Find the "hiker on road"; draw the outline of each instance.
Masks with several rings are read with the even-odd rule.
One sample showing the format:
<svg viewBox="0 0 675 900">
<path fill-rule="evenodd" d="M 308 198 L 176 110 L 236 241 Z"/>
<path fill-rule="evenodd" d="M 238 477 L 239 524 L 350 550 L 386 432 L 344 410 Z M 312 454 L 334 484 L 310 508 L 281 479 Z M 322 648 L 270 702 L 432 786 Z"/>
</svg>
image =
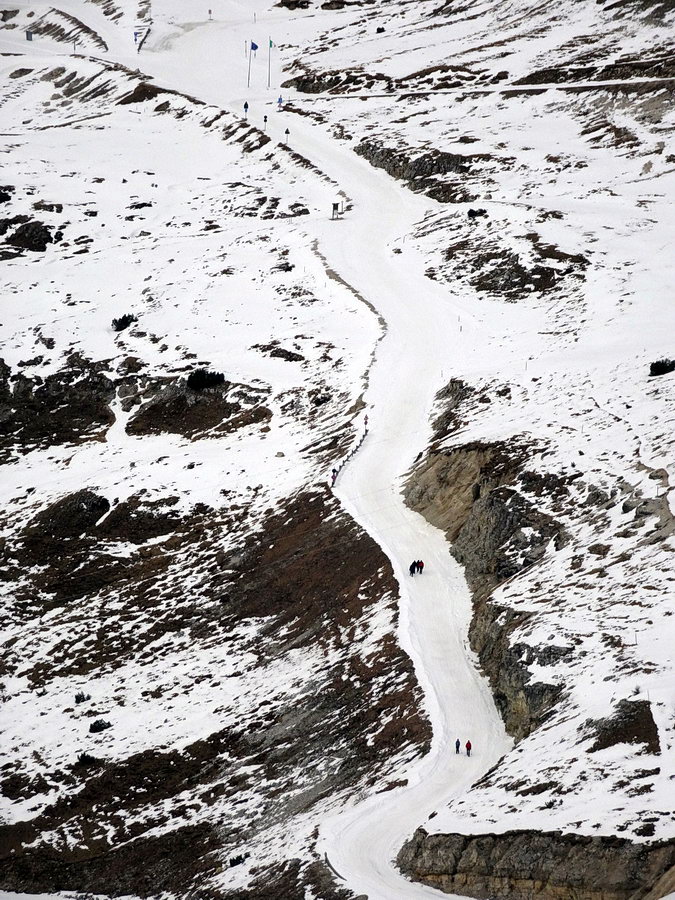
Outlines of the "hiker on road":
<svg viewBox="0 0 675 900">
<path fill-rule="evenodd" d="M 466 747 L 466 751 L 467 757 L 470 757 L 471 753 L 472 746 L 470 740 L 467 740 L 465 747 Z"/>
</svg>

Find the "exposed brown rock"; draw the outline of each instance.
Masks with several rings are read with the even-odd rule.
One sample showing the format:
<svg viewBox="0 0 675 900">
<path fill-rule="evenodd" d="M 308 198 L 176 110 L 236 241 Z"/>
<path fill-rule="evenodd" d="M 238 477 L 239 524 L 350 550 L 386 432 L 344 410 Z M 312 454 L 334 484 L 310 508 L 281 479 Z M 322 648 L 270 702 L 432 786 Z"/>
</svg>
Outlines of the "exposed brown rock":
<svg viewBox="0 0 675 900">
<path fill-rule="evenodd" d="M 0 453 L 16 446 L 19 434 L 21 446 L 26 449 L 36 445 L 74 443 L 101 436 L 103 428 L 111 425 L 114 419 L 109 406 L 114 396 L 114 384 L 104 371 L 104 366 L 94 364 L 74 354 L 69 358 L 67 367 L 43 379 L 37 376 L 29 378 L 22 374 L 11 376 L 11 370 L 0 359 Z"/>
<path fill-rule="evenodd" d="M 267 392 L 228 383 L 201 390 L 192 390 L 182 382 L 171 381 L 163 386 L 156 385 L 149 390 L 150 398 L 129 421 L 126 426 L 127 433 L 138 436 L 148 434 L 174 433 L 192 437 L 201 436 L 210 431 L 217 433 L 230 432 L 268 420 L 273 413 L 261 403 Z"/>
<path fill-rule="evenodd" d="M 398 854 L 398 864 L 409 877 L 434 887 L 448 894 L 459 894 L 479 898 L 509 897 L 515 900 L 605 900 L 638 900 L 650 895 L 651 888 L 675 865 L 675 841 L 649 844 L 635 844 L 628 840 L 611 837 L 591 837 L 554 833 L 521 831 L 473 836 L 454 834 L 428 834 L 420 828 Z"/>
<path fill-rule="evenodd" d="M 596 735 L 596 740 L 587 752 L 592 753 L 608 748 L 620 743 L 641 744 L 645 745 L 647 752 L 658 755 L 661 751 L 658 729 L 651 713 L 651 703 L 647 701 L 636 701 L 622 700 L 617 704 L 614 716 L 588 723 Z"/>
</svg>

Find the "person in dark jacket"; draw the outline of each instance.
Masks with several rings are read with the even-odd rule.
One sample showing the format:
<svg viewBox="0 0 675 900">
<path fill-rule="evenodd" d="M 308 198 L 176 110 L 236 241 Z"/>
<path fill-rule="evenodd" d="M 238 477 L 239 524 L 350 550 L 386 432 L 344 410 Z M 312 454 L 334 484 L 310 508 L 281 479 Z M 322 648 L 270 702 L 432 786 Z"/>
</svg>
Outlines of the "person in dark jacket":
<svg viewBox="0 0 675 900">
<path fill-rule="evenodd" d="M 459 754 L 460 750 L 460 739 L 458 738 L 455 743 L 456 754 Z"/>
<path fill-rule="evenodd" d="M 411 576 L 414 576 L 415 573 L 417 568 L 417 564 L 414 560 L 410 565 L 409 567 L 409 571 Z"/>
<path fill-rule="evenodd" d="M 471 753 L 472 746 L 470 740 L 467 740 L 465 747 L 466 747 L 466 752 L 468 757 L 470 757 Z"/>
</svg>

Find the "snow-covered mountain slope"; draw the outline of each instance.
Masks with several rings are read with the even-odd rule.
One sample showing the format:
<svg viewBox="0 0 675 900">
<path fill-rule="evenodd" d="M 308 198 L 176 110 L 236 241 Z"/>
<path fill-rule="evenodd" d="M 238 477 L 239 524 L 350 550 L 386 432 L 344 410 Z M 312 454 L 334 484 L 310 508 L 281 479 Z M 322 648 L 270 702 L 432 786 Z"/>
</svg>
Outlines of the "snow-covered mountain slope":
<svg viewBox="0 0 675 900">
<path fill-rule="evenodd" d="M 223 0 L 197 12 L 174 0 L 106 4 L 69 0 L 51 8 L 8 3 L 1 32 L 5 172 L 1 384 L 5 730 L 6 888 L 249 897 L 428 897 L 435 887 L 482 896 L 525 893 L 533 880 L 555 897 L 596 889 L 507 854 L 512 830 L 631 839 L 601 847 L 610 870 L 656 840 L 662 870 L 673 842 L 672 506 L 674 372 L 650 377 L 650 363 L 673 357 L 673 4 L 633 2 L 330 3 Z M 578 869 L 600 873 L 602 896 L 643 896 L 661 876 L 657 865 L 633 865 L 621 887 L 610 887 L 589 843 Z M 327 475 L 363 434 L 367 410 L 369 435 L 328 493 Z M 467 632 L 516 747 L 511 748 L 467 644 Z M 418 824 L 425 827 L 399 859 L 417 886 L 396 874 L 392 857 Z M 445 533 L 473 591 L 473 615 L 461 575 L 433 524 Z M 224 374 L 205 390 L 184 379 L 197 369 Z M 420 554 L 428 561 L 423 579 L 410 580 L 406 565 Z M 472 759 L 455 756 L 455 737 L 474 743 Z M 490 833 L 495 857 L 469 840 Z M 442 835 L 466 835 L 460 851 Z M 347 215 L 328 221 L 336 200 Z"/>
<path fill-rule="evenodd" d="M 674 164 L 672 133 L 672 11 L 659 6 L 564 4 L 556 17 L 546 5 L 489 4 L 456 11 L 450 4 L 425 22 L 418 5 L 385 21 L 378 17 L 349 24 L 362 40 L 342 42 L 334 31 L 301 60 L 297 86 L 313 91 L 325 84 L 330 92 L 296 103 L 321 115 L 366 158 L 445 204 L 417 230 L 417 243 L 429 257 L 428 276 L 475 300 L 476 315 L 487 320 L 478 345 L 471 331 L 459 356 L 449 356 L 445 370 L 458 380 L 439 396 L 437 439 L 423 465 L 413 470 L 407 491 L 409 502 L 447 532 L 473 586 L 479 606 L 470 636 L 496 691 L 510 731 L 525 740 L 464 798 L 438 810 L 424 827 L 430 832 L 483 833 L 525 829 L 673 840 L 673 772 L 666 762 L 673 748 L 672 589 L 673 579 L 673 375 L 650 376 L 650 364 L 673 356 L 672 264 Z M 402 863 L 435 885 L 439 856 L 425 870 L 431 839 Z M 343 89 L 361 93 L 369 86 L 383 95 L 338 106 L 333 94 Z M 425 34 L 426 65 L 400 50 Z M 434 70 L 434 49 L 442 46 L 447 66 Z M 443 889 L 473 890 L 459 875 Z M 504 85 L 556 85 L 552 88 L 508 88 Z M 485 309 L 486 299 L 493 306 L 497 329 Z M 498 40 L 484 44 L 491 30 Z"/>
<path fill-rule="evenodd" d="M 382 325 L 373 311 L 329 270 L 314 245 L 313 223 L 335 197 L 335 186 L 300 157 L 229 114 L 173 93 L 156 94 L 125 67 L 42 53 L 34 60 L 5 58 L 4 148 L 13 176 L 5 201 L 2 403 L 3 700 L 3 787 L 6 834 L 5 884 L 146 893 L 164 889 L 179 892 L 201 877 L 235 894 L 243 883 L 286 896 L 328 876 L 311 868 L 313 833 L 324 807 L 375 783 L 379 789 L 424 748 L 429 736 L 410 662 L 395 643 L 396 593 L 388 560 L 344 514 L 325 489 L 327 474 L 357 441 L 363 426 L 361 393 Z M 200 390 L 186 385 L 186 376 L 199 370 L 225 374 L 224 382 Z M 128 315 L 136 319 L 119 331 L 111 323 Z"/>
</svg>

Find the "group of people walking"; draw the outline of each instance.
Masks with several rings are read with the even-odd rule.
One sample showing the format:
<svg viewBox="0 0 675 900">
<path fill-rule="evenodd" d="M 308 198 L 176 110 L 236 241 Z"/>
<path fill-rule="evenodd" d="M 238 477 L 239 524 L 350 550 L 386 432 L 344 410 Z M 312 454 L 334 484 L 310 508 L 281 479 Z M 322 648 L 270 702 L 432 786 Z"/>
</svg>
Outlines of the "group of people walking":
<svg viewBox="0 0 675 900">
<path fill-rule="evenodd" d="M 424 568 L 424 562 L 421 560 L 416 560 L 411 563 L 409 567 L 409 571 L 411 576 L 422 573 Z"/>
<path fill-rule="evenodd" d="M 467 740 L 466 745 L 465 743 L 466 754 L 469 758 L 471 755 L 472 744 L 470 740 Z M 460 754 L 460 749 L 461 743 L 459 737 L 455 743 L 456 754 Z"/>
</svg>

